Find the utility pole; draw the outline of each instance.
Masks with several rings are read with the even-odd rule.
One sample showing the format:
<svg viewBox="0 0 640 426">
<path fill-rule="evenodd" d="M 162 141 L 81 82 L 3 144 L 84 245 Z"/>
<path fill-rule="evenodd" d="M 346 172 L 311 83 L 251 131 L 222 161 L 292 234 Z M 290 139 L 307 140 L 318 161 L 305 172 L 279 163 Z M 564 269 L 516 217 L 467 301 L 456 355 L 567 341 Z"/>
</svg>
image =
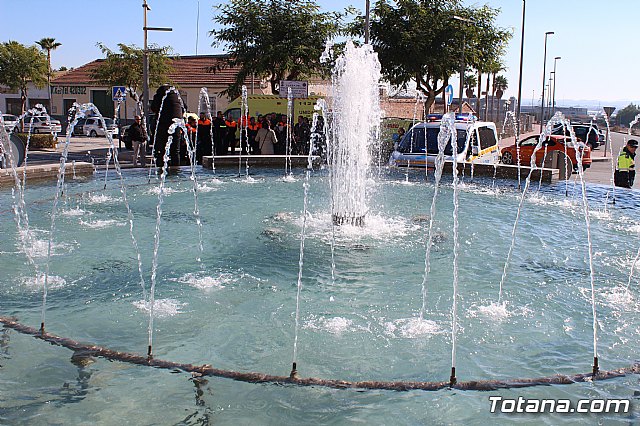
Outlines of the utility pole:
<svg viewBox="0 0 640 426">
<path fill-rule="evenodd" d="M 519 135 L 521 132 L 520 125 L 521 105 L 522 85 L 523 75 L 522 77 L 523 67 L 524 39 L 525 33 L 525 22 L 526 4 L 526 0 L 523 0 L 522 14 L 521 33 L 520 59 L 519 70 L 519 77 L 518 94 L 516 116 L 517 127 L 516 144 L 518 141 Z"/>
<path fill-rule="evenodd" d="M 465 54 L 466 38 L 466 31 L 463 31 L 463 35 L 461 47 L 461 64 L 460 73 L 459 96 L 459 113 L 462 113 L 463 90 L 464 88 L 464 77 L 466 66 L 465 61 L 465 57 L 464 52 Z M 453 19 L 468 24 L 473 22 L 472 20 L 455 15 L 454 14 Z"/>
<path fill-rule="evenodd" d="M 554 72 L 553 70 L 554 76 L 554 81 L 552 95 L 552 115 L 555 115 L 556 104 L 555 97 L 557 81 L 557 77 L 556 68 L 557 60 L 562 59 L 560 58 L 562 57 L 558 56 L 554 58 Z"/>
<path fill-rule="evenodd" d="M 555 33 L 552 31 L 545 32 L 544 51 L 543 71 L 542 92 L 541 108 L 540 127 L 540 133 L 542 133 L 544 124 L 545 106 L 544 101 L 545 103 L 545 94 L 546 72 L 546 65 L 547 43 L 547 39 L 549 35 L 553 35 Z"/>
<path fill-rule="evenodd" d="M 365 22 L 365 44 L 369 44 L 370 40 L 370 34 L 369 30 L 370 24 L 370 0 L 366 0 Z"/>
<path fill-rule="evenodd" d="M 143 59 L 143 113 L 145 121 L 145 127 L 148 123 L 149 115 L 149 60 L 148 56 L 149 52 L 148 45 L 148 31 L 172 31 L 172 28 L 160 27 L 147 27 L 147 11 L 151 10 L 147 3 L 147 0 L 143 0 L 143 5 L 142 3 L 144 18 L 144 23 L 143 28 L 144 36 Z"/>
</svg>

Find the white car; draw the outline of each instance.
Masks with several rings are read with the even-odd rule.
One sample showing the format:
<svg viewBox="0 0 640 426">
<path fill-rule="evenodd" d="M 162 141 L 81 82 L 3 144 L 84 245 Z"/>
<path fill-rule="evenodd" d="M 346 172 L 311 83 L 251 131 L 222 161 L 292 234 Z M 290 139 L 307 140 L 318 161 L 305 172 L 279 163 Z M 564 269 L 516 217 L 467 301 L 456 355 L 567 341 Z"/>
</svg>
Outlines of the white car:
<svg viewBox="0 0 640 426">
<path fill-rule="evenodd" d="M 31 128 L 31 133 L 35 134 L 40 133 L 62 133 L 61 121 L 45 116 L 25 116 L 21 123 L 18 123 L 18 126 L 23 126 L 23 129 L 16 129 L 16 133 L 19 130 L 26 132 Z"/>
<path fill-rule="evenodd" d="M 469 162 L 487 164 L 497 164 L 499 157 L 498 139 L 495 124 L 491 122 L 484 122 L 474 121 L 468 114 L 457 114 L 455 121 L 457 147 L 455 153 L 457 162 Z M 442 116 L 438 114 L 430 114 L 427 122 L 418 123 L 409 130 L 395 146 L 389 161 L 390 166 L 428 167 L 433 168 L 438 154 L 438 138 Z M 451 145 L 451 141 L 448 141 L 444 152 L 446 161 L 453 161 L 454 151 Z"/>
<path fill-rule="evenodd" d="M 2 118 L 4 125 L 5 129 L 9 132 L 12 130 L 17 123 L 18 117 L 14 115 L 10 114 L 2 114 Z"/>
<path fill-rule="evenodd" d="M 90 117 L 86 119 L 83 125 L 83 132 L 85 136 L 95 137 L 100 136 L 105 136 L 106 134 L 105 130 L 102 123 L 102 119 L 95 117 Z M 106 130 L 113 136 L 118 136 L 118 128 L 113 119 L 105 118 L 104 121 L 106 125 Z"/>
</svg>

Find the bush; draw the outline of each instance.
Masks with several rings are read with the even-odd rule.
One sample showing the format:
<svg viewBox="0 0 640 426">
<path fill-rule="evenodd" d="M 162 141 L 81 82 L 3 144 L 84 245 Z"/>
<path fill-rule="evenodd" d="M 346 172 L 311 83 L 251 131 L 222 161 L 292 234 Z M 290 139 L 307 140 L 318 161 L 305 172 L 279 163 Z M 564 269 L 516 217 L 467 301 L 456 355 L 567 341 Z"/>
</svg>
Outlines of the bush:
<svg viewBox="0 0 640 426">
<path fill-rule="evenodd" d="M 52 134 L 32 134 L 29 141 L 29 149 L 34 150 L 50 148 L 55 148 L 56 144 Z M 21 139 L 26 145 L 28 134 L 24 133 L 16 133 L 15 135 Z"/>
</svg>

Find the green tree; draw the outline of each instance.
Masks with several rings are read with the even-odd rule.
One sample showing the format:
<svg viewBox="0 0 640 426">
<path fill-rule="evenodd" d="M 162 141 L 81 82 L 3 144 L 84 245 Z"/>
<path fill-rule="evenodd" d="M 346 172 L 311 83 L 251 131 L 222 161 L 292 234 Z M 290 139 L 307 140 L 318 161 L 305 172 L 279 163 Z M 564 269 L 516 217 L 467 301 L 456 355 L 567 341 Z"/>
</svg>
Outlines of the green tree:
<svg viewBox="0 0 640 426">
<path fill-rule="evenodd" d="M 47 62 L 48 66 L 47 79 L 48 94 L 48 98 L 51 99 L 51 94 L 50 83 L 52 71 L 51 64 L 51 51 L 57 49 L 57 47 L 61 46 L 61 43 L 55 41 L 55 38 L 42 38 L 41 40 L 36 42 L 40 47 L 43 50 L 47 52 Z"/>
<path fill-rule="evenodd" d="M 10 42 L 0 43 L 0 84 L 8 87 L 13 90 L 20 90 L 21 94 L 22 105 L 21 110 L 24 115 L 26 108 L 26 101 L 28 97 L 28 83 L 32 82 L 36 87 L 40 88 L 44 87 L 47 81 L 47 63 L 45 55 L 35 46 L 26 46 L 15 41 L 8 41 Z"/>
<path fill-rule="evenodd" d="M 318 5 L 312 0 L 231 0 L 217 6 L 217 13 L 212 20 L 221 27 L 208 32 L 215 39 L 212 46 L 224 46 L 230 54 L 229 59 L 213 71 L 228 67 L 240 67 L 235 80 L 225 92 L 232 96 L 237 95 L 246 79 L 252 76 L 268 79 L 273 93 L 278 93 L 279 80 L 295 80 L 326 73 L 328 67 L 319 61 L 325 47 L 325 42 L 338 34 L 344 14 L 336 12 L 321 12 Z"/>
<path fill-rule="evenodd" d="M 136 92 L 142 87 L 143 73 L 143 49 L 139 48 L 134 45 L 118 44 L 119 52 L 114 52 L 103 44 L 99 42 L 97 45 L 105 56 L 105 58 L 94 70 L 91 74 L 91 78 L 100 83 L 109 86 L 124 86 L 132 88 Z M 163 47 L 159 48 L 152 45 L 149 49 L 149 83 L 150 87 L 157 87 L 168 82 L 169 80 L 168 76 L 172 69 L 171 64 L 171 60 L 168 55 L 172 52 L 170 47 Z"/>
<path fill-rule="evenodd" d="M 628 126 L 635 118 L 640 112 L 640 107 L 639 107 L 632 103 L 629 104 L 629 105 L 622 109 L 618 111 L 617 115 L 618 123 L 623 126 Z"/>
<path fill-rule="evenodd" d="M 502 75 L 497 75 L 494 80 L 493 87 L 497 98 L 499 99 L 503 96 L 504 92 L 508 87 L 508 81 L 506 77 Z"/>
<path fill-rule="evenodd" d="M 384 75 L 392 84 L 401 85 L 415 79 L 419 91 L 426 95 L 425 107 L 429 109 L 448 84 L 451 76 L 459 71 L 461 58 L 460 49 L 464 41 L 464 51 L 465 63 L 477 68 L 482 58 L 488 57 L 494 51 L 488 45 L 507 33 L 496 28 L 493 22 L 498 11 L 487 6 L 479 8 L 464 6 L 462 0 L 396 0 L 393 5 L 384 0 L 378 0 L 373 10 L 371 22 L 371 42 L 378 53 Z M 473 25 L 453 18 L 455 16 L 472 21 Z M 362 26 L 356 32 L 362 34 Z"/>
</svg>

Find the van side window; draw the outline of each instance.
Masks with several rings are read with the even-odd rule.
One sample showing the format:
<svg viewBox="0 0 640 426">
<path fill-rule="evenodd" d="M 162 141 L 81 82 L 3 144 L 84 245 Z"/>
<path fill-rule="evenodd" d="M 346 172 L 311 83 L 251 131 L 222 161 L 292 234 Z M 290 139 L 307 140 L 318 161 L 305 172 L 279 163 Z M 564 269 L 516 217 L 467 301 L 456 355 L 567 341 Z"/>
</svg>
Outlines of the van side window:
<svg viewBox="0 0 640 426">
<path fill-rule="evenodd" d="M 495 132 L 489 127 L 484 126 L 478 128 L 478 130 L 480 141 L 480 148 L 481 150 L 497 145 L 497 141 L 495 136 Z"/>
<path fill-rule="evenodd" d="M 403 153 L 425 153 L 425 128 L 414 128 L 407 132 L 399 144 L 398 150 Z"/>
</svg>

